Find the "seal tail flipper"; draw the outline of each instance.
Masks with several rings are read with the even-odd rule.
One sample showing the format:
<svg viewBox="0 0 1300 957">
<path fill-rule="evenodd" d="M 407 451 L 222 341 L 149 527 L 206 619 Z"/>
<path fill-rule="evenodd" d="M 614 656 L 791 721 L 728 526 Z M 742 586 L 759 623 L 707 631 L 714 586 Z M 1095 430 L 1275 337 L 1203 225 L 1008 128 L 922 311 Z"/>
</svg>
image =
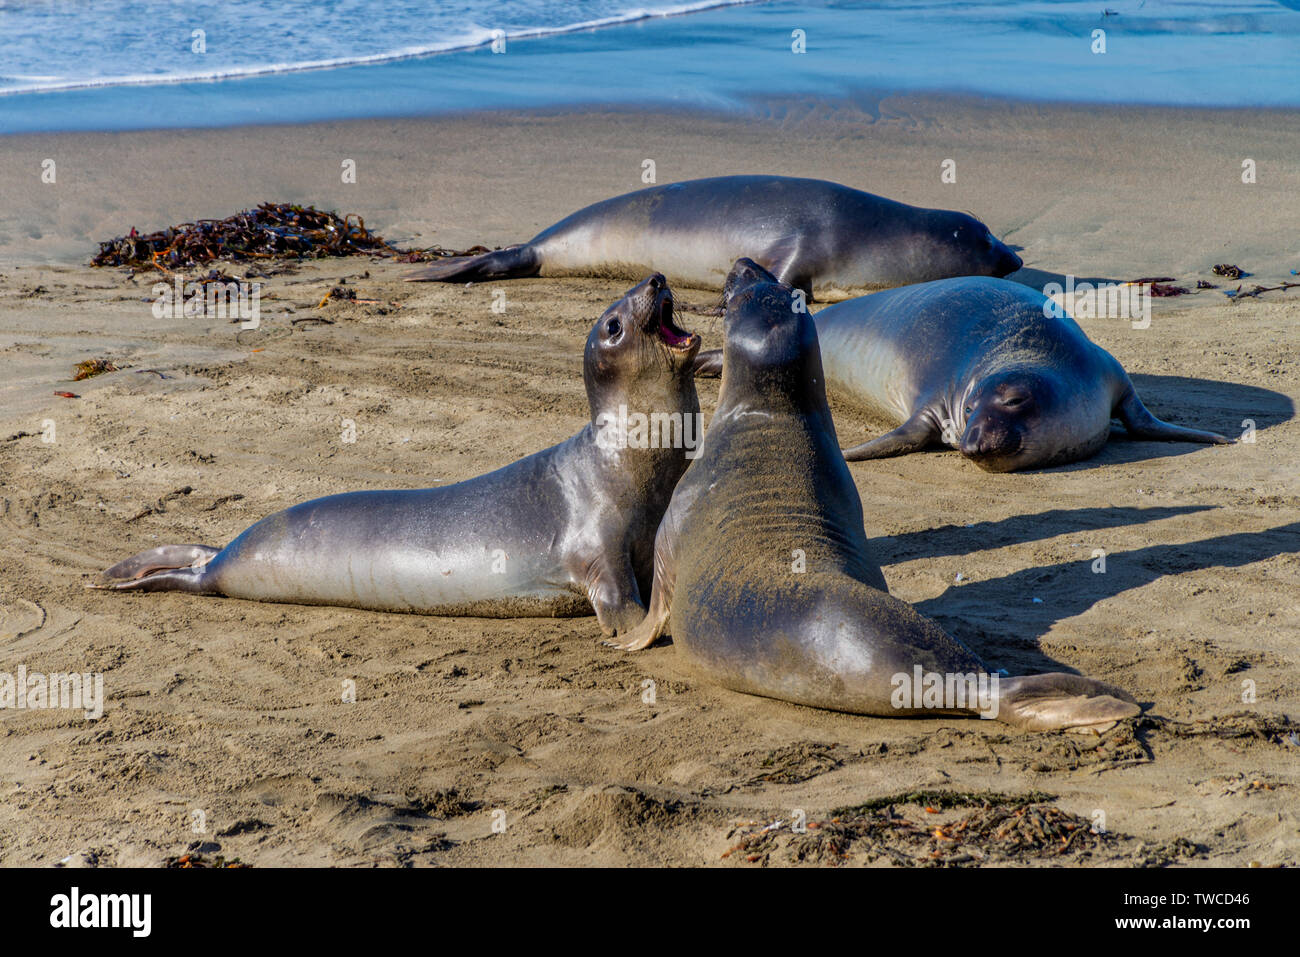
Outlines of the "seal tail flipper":
<svg viewBox="0 0 1300 957">
<path fill-rule="evenodd" d="M 934 442 L 938 437 L 930 422 L 917 414 L 892 431 L 876 438 L 843 451 L 844 458 L 848 461 L 857 461 L 896 456 L 922 450 Z"/>
<path fill-rule="evenodd" d="M 722 373 L 723 354 L 721 348 L 698 353 L 693 364 L 693 374 L 698 377 L 719 377 Z"/>
<path fill-rule="evenodd" d="M 408 281 L 466 282 L 496 279 L 525 278 L 538 275 L 541 261 L 536 249 L 528 244 L 521 244 L 473 256 L 451 257 L 431 264 L 423 269 L 401 277 Z"/>
<path fill-rule="evenodd" d="M 1037 675 L 1002 679 L 999 686 L 997 719 L 1025 730 L 1038 731 L 1065 729 L 1078 729 L 1103 733 L 1117 722 L 1138 715 L 1142 710 L 1131 695 L 1119 688 L 1094 679 L 1061 673 L 1048 673 Z"/>
<path fill-rule="evenodd" d="M 1177 426 L 1158 419 L 1142 403 L 1131 383 L 1116 409 L 1116 413 L 1130 435 L 1136 438 L 1165 441 L 1179 441 L 1209 444 L 1233 444 L 1234 440 L 1215 433 Z"/>
<path fill-rule="evenodd" d="M 91 583 L 90 587 L 102 589 L 155 591 L 168 590 L 199 592 L 206 590 L 204 579 L 205 566 L 222 550 L 209 546 L 189 544 L 160 546 L 140 553 L 115 564 L 105 571 L 100 582 Z"/>
</svg>

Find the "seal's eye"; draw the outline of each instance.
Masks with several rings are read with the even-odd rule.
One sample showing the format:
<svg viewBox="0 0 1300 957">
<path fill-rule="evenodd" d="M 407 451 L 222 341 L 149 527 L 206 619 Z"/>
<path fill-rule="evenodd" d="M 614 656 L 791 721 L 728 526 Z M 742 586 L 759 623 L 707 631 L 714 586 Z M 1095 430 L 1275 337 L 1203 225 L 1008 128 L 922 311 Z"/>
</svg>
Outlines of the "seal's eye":
<svg viewBox="0 0 1300 957">
<path fill-rule="evenodd" d="M 606 324 L 607 337 L 612 339 L 618 336 L 622 330 L 621 322 L 616 318 L 611 318 Z"/>
<path fill-rule="evenodd" d="M 972 414 L 973 409 L 969 406 L 964 408 L 964 414 L 968 416 Z"/>
<path fill-rule="evenodd" d="M 960 233 L 959 229 L 955 230 L 954 229 L 953 236 L 954 238 L 958 238 Z"/>
<path fill-rule="evenodd" d="M 1012 393 L 1002 398 L 1002 404 L 1004 408 L 1012 409 L 1017 408 L 1025 403 L 1027 396 L 1021 393 Z"/>
</svg>

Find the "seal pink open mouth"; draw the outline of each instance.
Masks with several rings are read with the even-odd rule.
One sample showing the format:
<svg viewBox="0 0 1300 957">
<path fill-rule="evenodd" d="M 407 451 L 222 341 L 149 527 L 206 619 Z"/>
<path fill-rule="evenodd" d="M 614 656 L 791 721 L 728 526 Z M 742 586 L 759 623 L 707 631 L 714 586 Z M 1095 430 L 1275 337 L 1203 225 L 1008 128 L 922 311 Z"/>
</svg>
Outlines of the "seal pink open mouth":
<svg viewBox="0 0 1300 957">
<path fill-rule="evenodd" d="M 674 312 L 674 304 L 671 292 L 666 291 L 658 305 L 658 333 L 662 340 L 671 348 L 677 350 L 688 349 L 698 339 L 696 335 L 680 328 L 673 320 Z"/>
</svg>

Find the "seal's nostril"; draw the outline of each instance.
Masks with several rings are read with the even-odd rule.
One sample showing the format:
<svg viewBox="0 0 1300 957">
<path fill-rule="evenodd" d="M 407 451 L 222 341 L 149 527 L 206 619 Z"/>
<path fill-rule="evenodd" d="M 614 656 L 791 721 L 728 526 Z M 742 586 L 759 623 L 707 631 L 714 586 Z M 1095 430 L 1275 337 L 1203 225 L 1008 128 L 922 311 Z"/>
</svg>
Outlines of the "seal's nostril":
<svg viewBox="0 0 1300 957">
<path fill-rule="evenodd" d="M 966 431 L 962 438 L 959 448 L 960 452 L 965 455 L 977 455 L 982 451 L 981 447 L 983 435 L 983 429 L 978 425 L 971 425 Z"/>
</svg>

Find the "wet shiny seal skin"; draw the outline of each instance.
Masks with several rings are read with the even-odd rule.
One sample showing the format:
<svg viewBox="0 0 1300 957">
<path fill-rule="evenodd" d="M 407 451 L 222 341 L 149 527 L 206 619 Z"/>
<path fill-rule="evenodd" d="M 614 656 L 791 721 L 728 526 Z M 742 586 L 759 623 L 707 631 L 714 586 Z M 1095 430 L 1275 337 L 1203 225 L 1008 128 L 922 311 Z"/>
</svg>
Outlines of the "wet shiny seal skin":
<svg viewBox="0 0 1300 957">
<path fill-rule="evenodd" d="M 468 282 L 538 276 L 636 277 L 655 269 L 673 281 L 702 288 L 719 288 L 738 257 L 750 257 L 785 282 L 824 302 L 886 287 L 958 275 L 1004 276 L 1021 268 L 1021 259 L 977 220 L 966 213 L 915 207 L 827 181 L 766 175 L 709 178 L 656 186 L 593 204 L 551 226 L 526 243 L 475 256 L 442 260 L 406 277 L 410 281 Z"/>
<path fill-rule="evenodd" d="M 1106 351 L 1093 343 L 1070 316 L 1057 312 L 1044 294 L 1015 282 L 985 277 L 960 277 L 888 290 L 829 306 L 814 315 L 829 391 L 853 399 L 898 426 L 884 435 L 845 450 L 849 461 L 897 456 L 940 444 L 952 447 L 987 471 L 1004 472 L 1047 467 L 1085 459 L 1097 453 L 1109 439 L 1112 417 L 1120 420 L 1130 438 L 1225 445 L 1232 441 L 1219 434 L 1165 423 L 1147 411 L 1122 365 Z M 720 372 L 721 357 L 717 350 L 699 354 L 696 365 L 700 375 Z"/>
<path fill-rule="evenodd" d="M 584 352 L 584 375 L 592 422 L 568 440 L 485 475 L 445 487 L 415 490 L 360 491 L 308 501 L 262 519 L 223 549 L 197 545 L 167 545 L 147 551 L 110 567 L 95 587 L 147 591 L 169 590 L 263 601 L 348 606 L 392 612 L 508 617 L 590 614 L 593 607 L 605 634 L 624 633 L 642 619 L 652 573 L 653 536 L 676 483 L 687 467 L 689 449 L 603 439 L 601 431 L 623 411 L 696 417 L 699 406 L 690 369 L 700 338 L 675 326 L 672 293 L 662 275 L 648 277 L 602 315 L 589 334 Z"/>
<path fill-rule="evenodd" d="M 889 595 L 881 571 L 869 554 L 861 501 L 840 450 L 825 395 L 817 334 L 811 315 L 791 309 L 791 289 L 748 260 L 739 261 L 725 319 L 723 376 L 719 403 L 700 452 L 677 487 L 656 537 L 653 586 L 647 619 L 615 647 L 635 651 L 670 633 L 675 647 L 705 678 L 734 690 L 819 708 L 879 716 L 982 713 L 1027 730 L 1070 728 L 1101 731 L 1140 710 L 1123 690 L 1088 678 L 1056 673 L 991 680 L 988 667 L 972 652 L 905 603 Z M 948 698 L 934 706 L 923 700 L 899 704 L 900 675 L 909 688 L 918 667 L 924 675 L 989 677 L 989 699 L 976 708 Z"/>
</svg>

